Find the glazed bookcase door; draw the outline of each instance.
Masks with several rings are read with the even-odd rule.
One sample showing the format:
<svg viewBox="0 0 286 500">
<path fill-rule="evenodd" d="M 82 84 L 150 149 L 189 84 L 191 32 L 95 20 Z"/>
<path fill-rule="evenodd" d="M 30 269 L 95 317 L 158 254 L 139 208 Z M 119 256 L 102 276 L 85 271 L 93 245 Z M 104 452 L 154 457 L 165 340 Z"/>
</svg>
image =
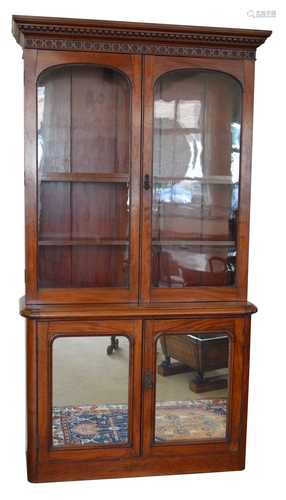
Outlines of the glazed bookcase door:
<svg viewBox="0 0 286 500">
<path fill-rule="evenodd" d="M 243 319 L 195 320 L 156 320 L 147 322 L 145 332 L 143 388 L 144 388 L 143 431 L 143 446 L 145 455 L 160 456 L 193 455 L 203 453 L 228 453 L 232 451 L 243 453 L 245 438 L 247 396 L 247 378 L 249 358 L 249 343 L 248 320 Z"/>
<path fill-rule="evenodd" d="M 33 85 L 37 96 L 37 143 L 32 145 L 37 148 L 34 183 L 37 179 L 37 191 L 33 200 L 37 205 L 37 220 L 33 220 L 36 238 L 28 239 L 30 252 L 28 265 L 34 268 L 28 286 L 28 297 L 33 294 L 38 300 L 63 302 L 74 301 L 121 302 L 136 301 L 138 286 L 138 208 L 140 137 L 140 69 L 138 58 L 125 55 L 68 54 L 39 53 Z M 26 92 L 31 92 L 32 83 Z"/>
<path fill-rule="evenodd" d="M 39 442 L 39 459 L 44 462 L 65 460 L 78 461 L 89 459 L 120 458 L 139 455 L 140 437 L 139 433 L 141 404 L 141 372 L 140 368 L 141 352 L 141 321 L 109 321 L 79 321 L 40 323 L 38 327 L 38 392 Z M 112 344 L 117 346 L 112 354 L 110 350 Z"/>
<path fill-rule="evenodd" d="M 245 256 L 248 227 L 248 181 L 246 152 L 249 145 L 249 138 L 245 131 L 245 120 L 249 120 L 249 83 L 244 80 L 243 63 L 239 61 L 202 60 L 198 59 L 153 57 L 148 56 L 145 65 L 144 94 L 145 98 L 143 172 L 145 181 L 143 199 L 143 248 L 145 259 L 143 266 L 142 293 L 144 301 L 161 301 L 210 300 L 243 298 L 246 294 L 245 272 L 247 259 L 242 260 L 242 252 Z"/>
</svg>

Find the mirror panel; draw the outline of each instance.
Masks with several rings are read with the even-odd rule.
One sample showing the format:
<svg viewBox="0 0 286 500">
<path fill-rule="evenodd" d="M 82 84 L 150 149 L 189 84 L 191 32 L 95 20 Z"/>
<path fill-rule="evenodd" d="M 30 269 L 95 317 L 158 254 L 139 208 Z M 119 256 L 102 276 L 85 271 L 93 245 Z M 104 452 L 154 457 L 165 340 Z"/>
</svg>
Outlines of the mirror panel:
<svg viewBox="0 0 286 500">
<path fill-rule="evenodd" d="M 155 402 L 155 424 L 154 443 L 215 440 L 225 440 L 227 436 L 228 404 L 229 392 L 229 349 L 230 343 L 228 334 L 224 332 L 208 333 L 195 333 L 171 334 L 161 334 L 158 338 L 156 344 L 156 379 Z"/>
<path fill-rule="evenodd" d="M 56 338 L 52 345 L 52 445 L 56 447 L 89 446 L 127 445 L 129 439 L 129 381 L 130 345 L 127 337 L 101 335 L 103 336 L 66 336 Z"/>
</svg>

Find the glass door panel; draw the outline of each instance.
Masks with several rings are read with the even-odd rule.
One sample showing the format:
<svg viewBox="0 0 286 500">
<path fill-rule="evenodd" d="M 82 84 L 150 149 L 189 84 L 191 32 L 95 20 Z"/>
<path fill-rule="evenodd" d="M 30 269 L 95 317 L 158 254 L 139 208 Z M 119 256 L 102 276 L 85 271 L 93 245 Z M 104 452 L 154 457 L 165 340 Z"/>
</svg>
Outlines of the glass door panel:
<svg viewBox="0 0 286 500">
<path fill-rule="evenodd" d="M 130 104 L 131 92 L 129 80 L 118 70 L 90 65 L 70 65 L 49 69 L 40 76 L 37 87 L 38 105 L 38 139 L 39 217 L 38 224 L 39 242 L 39 288 L 117 287 L 129 288 L 130 236 Z"/>
<path fill-rule="evenodd" d="M 187 332 L 174 335 L 168 334 L 163 334 L 158 337 L 156 345 L 156 374 L 154 443 L 214 440 L 225 440 L 227 435 L 228 402 L 229 394 L 229 336 L 223 332 L 209 333 Z"/>
<path fill-rule="evenodd" d="M 154 93 L 153 179 L 152 222 L 152 284 L 154 288 L 233 285 L 235 280 L 237 226 L 239 189 L 241 106 L 241 86 L 234 78 L 221 72 L 206 70 L 176 70 L 163 75 L 156 81 Z"/>
<path fill-rule="evenodd" d="M 130 354 L 129 341 L 127 337 L 102 336 L 58 337 L 53 341 L 52 358 L 52 381 L 52 447 L 91 446 L 126 445 L 129 440 L 129 404 L 128 400 L 129 388 L 129 376 Z M 112 355 L 108 355 L 111 344 L 111 338 L 116 348 Z"/>
</svg>

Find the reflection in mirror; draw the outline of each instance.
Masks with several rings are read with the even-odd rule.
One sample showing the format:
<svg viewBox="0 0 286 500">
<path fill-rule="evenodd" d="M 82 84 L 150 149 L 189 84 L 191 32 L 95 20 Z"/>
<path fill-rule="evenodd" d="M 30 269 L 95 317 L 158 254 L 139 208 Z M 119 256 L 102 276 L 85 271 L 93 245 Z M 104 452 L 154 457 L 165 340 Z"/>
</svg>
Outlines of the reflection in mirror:
<svg viewBox="0 0 286 500">
<path fill-rule="evenodd" d="M 225 440 L 227 433 L 227 425 L 229 386 L 229 337 L 225 332 L 207 333 L 195 333 L 168 335 L 160 335 L 157 341 L 156 368 L 155 442 L 207 440 Z"/>
<path fill-rule="evenodd" d="M 129 369 L 129 340 L 125 337 L 116 337 L 112 336 L 87 336 L 59 337 L 54 340 L 52 350 L 52 443 L 54 447 L 83 446 L 126 444 L 128 440 L 128 391 Z"/>
</svg>

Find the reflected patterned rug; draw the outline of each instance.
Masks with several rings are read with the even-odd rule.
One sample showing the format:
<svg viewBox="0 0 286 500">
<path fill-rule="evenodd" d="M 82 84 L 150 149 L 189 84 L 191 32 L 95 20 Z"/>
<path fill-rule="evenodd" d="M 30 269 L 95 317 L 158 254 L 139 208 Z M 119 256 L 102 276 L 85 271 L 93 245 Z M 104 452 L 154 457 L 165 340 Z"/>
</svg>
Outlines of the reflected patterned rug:
<svg viewBox="0 0 286 500">
<path fill-rule="evenodd" d="M 107 404 L 105 405 L 82 405 L 53 408 L 53 445 L 57 447 L 72 445 L 113 444 L 128 443 L 128 409 L 126 404 Z M 212 400 L 200 400 L 160 402 L 156 403 L 156 413 L 155 438 L 156 442 L 206 439 L 210 438 L 217 439 L 225 438 L 226 431 L 227 399 L 214 399 Z"/>
<path fill-rule="evenodd" d="M 211 399 L 208 400 L 174 401 L 157 403 L 156 407 L 155 442 L 174 441 L 178 441 L 210 439 L 224 439 L 226 435 L 227 403 L 227 399 Z"/>
<path fill-rule="evenodd" d="M 127 443 L 128 439 L 128 408 L 126 404 L 118 405 L 107 404 L 105 405 L 82 405 L 63 407 L 53 407 L 53 445 L 58 446 L 96 444 L 112 444 Z"/>
</svg>

